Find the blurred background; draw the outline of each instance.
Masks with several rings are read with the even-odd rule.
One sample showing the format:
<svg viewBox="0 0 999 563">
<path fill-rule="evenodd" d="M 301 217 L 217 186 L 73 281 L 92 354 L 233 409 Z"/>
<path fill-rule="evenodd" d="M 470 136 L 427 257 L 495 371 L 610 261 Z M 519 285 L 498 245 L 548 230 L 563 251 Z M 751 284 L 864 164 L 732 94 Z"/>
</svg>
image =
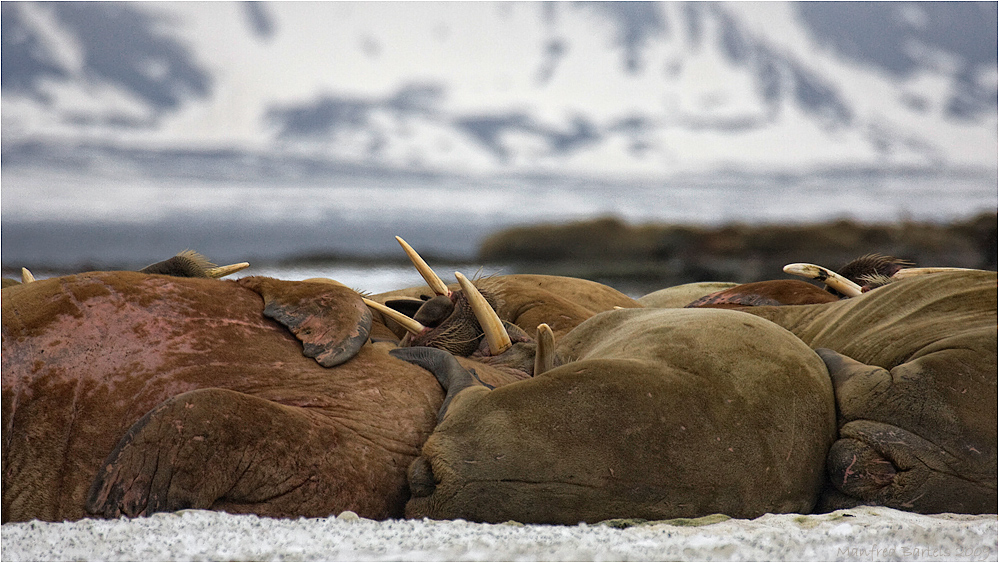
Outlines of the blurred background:
<svg viewBox="0 0 999 563">
<path fill-rule="evenodd" d="M 2 2 L 2 185 L 0 189 L 0 238 L 4 277 L 17 276 L 23 265 L 42 276 L 92 269 L 137 269 L 190 247 L 219 263 L 250 261 L 242 275 L 264 274 L 293 279 L 322 275 L 373 293 L 419 283 L 393 237 L 399 234 L 416 247 L 446 279 L 455 267 L 467 273 L 547 272 L 590 277 L 636 295 L 679 282 L 779 278 L 782 263 L 806 261 L 833 267 L 869 251 L 893 254 L 927 265 L 995 268 L 998 152 L 997 2 L 497 2 Z"/>
</svg>

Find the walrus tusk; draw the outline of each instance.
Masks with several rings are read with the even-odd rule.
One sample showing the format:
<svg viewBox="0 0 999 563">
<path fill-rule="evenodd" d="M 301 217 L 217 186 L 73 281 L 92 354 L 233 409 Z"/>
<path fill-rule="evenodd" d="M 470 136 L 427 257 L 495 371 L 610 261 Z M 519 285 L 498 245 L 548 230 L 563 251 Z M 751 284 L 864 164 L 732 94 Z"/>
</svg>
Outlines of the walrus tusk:
<svg viewBox="0 0 999 563">
<path fill-rule="evenodd" d="M 550 327 L 547 324 L 543 323 L 537 326 L 536 344 L 537 344 L 533 376 L 540 375 L 554 368 L 555 364 L 554 336 Z"/>
<path fill-rule="evenodd" d="M 251 265 L 247 262 L 238 263 L 224 266 L 208 267 L 203 270 L 207 276 L 211 278 L 220 278 L 242 270 L 250 266 Z"/>
<path fill-rule="evenodd" d="M 467 278 L 459 272 L 455 272 L 455 276 L 464 292 L 475 315 L 485 335 L 492 356 L 496 356 L 508 350 L 512 345 L 511 339 L 503 326 L 502 321 L 483 296 Z"/>
<path fill-rule="evenodd" d="M 413 334 L 419 334 L 423 331 L 425 327 L 417 321 L 380 303 L 362 297 L 363 302 L 369 307 L 391 319 L 408 331 Z"/>
<path fill-rule="evenodd" d="M 863 293 L 861 287 L 857 284 L 833 271 L 817 265 L 805 263 L 795 263 L 784 266 L 783 271 L 788 274 L 795 275 L 824 282 L 828 286 L 849 297 L 856 297 Z"/>
<path fill-rule="evenodd" d="M 947 272 L 973 271 L 971 269 L 951 267 L 918 267 L 914 268 L 905 268 L 898 270 L 895 274 L 891 276 L 893 279 L 898 280 L 929 274 Z"/>
<path fill-rule="evenodd" d="M 417 270 L 427 283 L 430 288 L 438 295 L 449 296 L 451 294 L 446 285 L 414 249 L 400 237 L 396 235 L 396 239 L 406 253 Z"/>
<path fill-rule="evenodd" d="M 26 284 L 35 281 L 33 274 L 26 268 L 22 267 L 21 271 L 22 283 Z"/>
</svg>

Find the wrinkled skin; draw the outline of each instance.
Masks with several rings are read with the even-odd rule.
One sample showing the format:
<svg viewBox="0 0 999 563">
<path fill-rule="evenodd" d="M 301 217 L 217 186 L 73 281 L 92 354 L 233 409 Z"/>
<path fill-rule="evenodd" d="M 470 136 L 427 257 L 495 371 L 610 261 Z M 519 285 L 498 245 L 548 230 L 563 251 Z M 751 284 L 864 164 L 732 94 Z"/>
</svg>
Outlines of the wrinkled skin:
<svg viewBox="0 0 999 563">
<path fill-rule="evenodd" d="M 337 284 L 294 282 L 252 277 L 233 281 L 176 278 L 130 272 L 94 272 L 3 288 L 2 414 L 3 432 L 3 521 L 75 520 L 92 514 L 107 517 L 144 515 L 159 511 L 200 508 L 283 517 L 318 517 L 349 510 L 370 518 L 400 517 L 407 497 L 405 470 L 434 426 L 443 395 L 432 374 L 386 354 L 392 344 L 366 344 L 371 315 L 356 293 Z M 483 380 L 495 385 L 505 382 L 505 375 L 480 369 Z"/>
<path fill-rule="evenodd" d="M 822 360 L 797 338 L 774 324 L 732 311 L 676 309 L 611 310 L 594 316 L 563 337 L 557 348 L 560 357 L 575 360 L 527 380 L 491 390 L 475 381 L 444 351 L 426 348 L 397 349 L 391 353 L 429 369 L 448 390 L 443 418 L 410 468 L 411 499 L 406 508 L 407 517 L 460 518 L 478 521 L 571 524 L 617 518 L 658 519 L 701 516 L 719 512 L 746 519 L 770 512 L 811 512 L 824 481 L 824 458 L 835 437 L 835 411 L 830 381 Z"/>
<path fill-rule="evenodd" d="M 503 322 L 515 325 L 528 335 L 534 334 L 538 324 L 547 323 L 554 332 L 556 340 L 593 315 L 616 307 L 629 308 L 642 307 L 636 301 L 608 286 L 582 279 L 545 275 L 518 274 L 486 277 L 475 281 L 476 286 L 490 302 Z M 442 297 L 435 297 L 429 287 L 422 286 L 375 295 L 370 298 L 403 311 L 434 330 L 423 338 L 414 340 L 413 344 L 449 349 L 438 335 L 442 333 L 458 333 L 462 336 L 448 340 L 469 339 L 467 327 L 478 328 L 478 324 L 470 310 L 462 306 L 449 307 L 441 302 Z M 448 285 L 453 294 L 462 294 L 457 284 Z M 472 331 L 477 339 L 481 339 L 481 329 Z M 396 327 L 396 334 L 401 337 L 404 332 Z M 453 295 L 450 300 L 453 304 L 459 298 Z M 387 326 L 398 326 L 388 320 Z M 430 310 L 418 311 L 429 305 Z M 458 350 L 457 355 L 468 355 Z"/>
<path fill-rule="evenodd" d="M 997 511 L 997 277 L 996 272 L 968 271 L 934 274 L 898 281 L 856 297 L 828 304 L 779 307 L 752 307 L 744 310 L 782 325 L 819 352 L 829 369 L 836 395 L 840 436 L 828 455 L 828 473 L 833 488 L 822 503 L 827 510 L 864 503 L 918 512 L 992 513 Z"/>
</svg>

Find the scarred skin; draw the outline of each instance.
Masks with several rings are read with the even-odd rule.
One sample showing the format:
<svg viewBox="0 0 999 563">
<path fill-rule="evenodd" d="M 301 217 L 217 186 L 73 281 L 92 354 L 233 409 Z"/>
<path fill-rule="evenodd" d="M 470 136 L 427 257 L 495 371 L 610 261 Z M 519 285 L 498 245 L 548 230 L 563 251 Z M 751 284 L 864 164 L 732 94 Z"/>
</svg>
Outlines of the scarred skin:
<svg viewBox="0 0 999 563">
<path fill-rule="evenodd" d="M 176 278 L 130 272 L 90 272 L 3 289 L 2 409 L 3 435 L 3 521 L 73 520 L 89 516 L 143 515 L 162 510 L 201 508 L 283 517 L 324 516 L 349 509 L 369 518 L 401 517 L 407 495 L 405 470 L 432 429 L 443 395 L 432 374 L 386 354 L 393 345 L 366 343 L 371 316 L 355 292 L 337 285 L 249 278 L 233 281 Z M 484 381 L 501 385 L 508 376 L 480 368 Z"/>
<path fill-rule="evenodd" d="M 685 306 L 691 308 L 719 308 L 736 309 L 748 306 L 776 306 L 837 302 L 839 298 L 809 283 L 798 280 L 773 280 L 743 284 L 732 288 L 716 292 L 695 300 Z"/>
</svg>

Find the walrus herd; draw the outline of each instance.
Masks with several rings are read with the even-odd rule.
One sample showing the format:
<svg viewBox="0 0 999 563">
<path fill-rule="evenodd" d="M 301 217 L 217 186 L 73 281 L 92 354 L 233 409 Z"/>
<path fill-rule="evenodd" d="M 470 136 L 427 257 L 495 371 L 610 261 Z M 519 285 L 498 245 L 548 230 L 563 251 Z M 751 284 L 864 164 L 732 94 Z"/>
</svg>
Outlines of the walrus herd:
<svg viewBox="0 0 999 563">
<path fill-rule="evenodd" d="M 564 524 L 622 518 L 662 519 L 722 513 L 744 519 L 768 513 L 808 513 L 871 504 L 924 513 L 995 513 L 997 509 L 997 272 L 979 270 L 919 269 L 889 257 L 867 256 L 835 272 L 808 264 L 791 264 L 784 270 L 825 284 L 786 279 L 752 284 L 704 283 L 667 288 L 636 299 L 593 281 L 546 275 L 505 275 L 445 284 L 405 241 L 398 240 L 428 284 L 369 296 L 327 279 L 287 281 L 261 277 L 218 279 L 246 265 L 218 268 L 196 253 L 185 253 L 137 272 L 105 271 L 34 280 L 26 270 L 21 283 L 5 280 L 2 292 L 2 521 L 131 517 L 191 507 L 277 517 L 322 517 L 348 510 L 369 518 L 429 518 Z"/>
</svg>

